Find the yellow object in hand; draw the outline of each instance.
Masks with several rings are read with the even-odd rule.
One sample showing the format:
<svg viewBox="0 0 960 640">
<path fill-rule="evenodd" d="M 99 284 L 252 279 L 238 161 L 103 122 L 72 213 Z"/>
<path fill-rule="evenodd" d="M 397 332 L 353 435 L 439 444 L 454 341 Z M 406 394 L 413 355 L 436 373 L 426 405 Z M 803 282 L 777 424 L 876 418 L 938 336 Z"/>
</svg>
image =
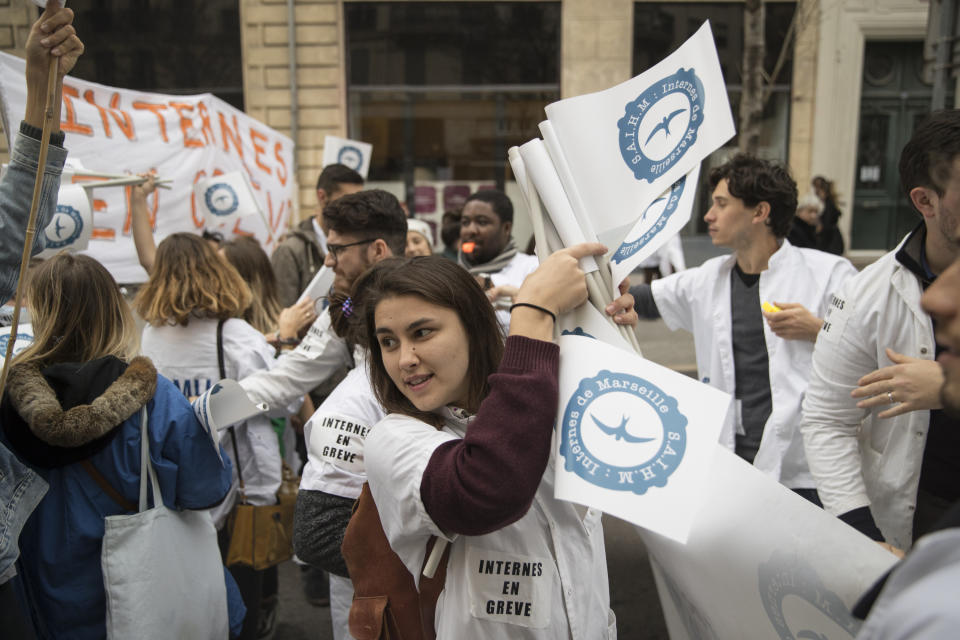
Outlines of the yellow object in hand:
<svg viewBox="0 0 960 640">
<path fill-rule="evenodd" d="M 769 313 L 773 313 L 781 311 L 782 309 L 773 304 L 769 302 L 763 302 L 761 305 L 762 310 Z"/>
</svg>

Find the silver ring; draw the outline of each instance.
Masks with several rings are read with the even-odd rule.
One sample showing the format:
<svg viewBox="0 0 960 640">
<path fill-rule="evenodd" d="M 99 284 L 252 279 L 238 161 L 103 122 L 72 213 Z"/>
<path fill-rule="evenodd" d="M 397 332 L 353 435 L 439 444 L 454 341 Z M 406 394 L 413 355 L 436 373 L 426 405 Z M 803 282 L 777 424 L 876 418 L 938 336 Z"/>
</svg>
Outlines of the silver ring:
<svg viewBox="0 0 960 640">
<path fill-rule="evenodd" d="M 894 398 L 893 397 L 892 391 L 888 391 L 887 394 L 889 401 L 890 404 L 894 404 L 895 402 Z"/>
</svg>

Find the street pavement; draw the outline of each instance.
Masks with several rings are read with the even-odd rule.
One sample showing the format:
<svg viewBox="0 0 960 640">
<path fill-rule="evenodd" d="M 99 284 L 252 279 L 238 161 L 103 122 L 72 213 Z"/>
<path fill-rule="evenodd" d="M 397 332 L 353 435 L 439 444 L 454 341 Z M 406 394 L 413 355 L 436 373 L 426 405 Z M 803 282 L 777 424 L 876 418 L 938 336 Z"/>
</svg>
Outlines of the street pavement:
<svg viewBox="0 0 960 640">
<path fill-rule="evenodd" d="M 617 616 L 618 637 L 622 640 L 664 640 L 668 637 L 646 551 L 632 524 L 606 515 L 603 519 L 610 586 L 611 607 Z M 329 607 L 313 607 L 305 601 L 300 581 L 300 571 L 291 561 L 280 566 L 280 607 L 275 640 L 333 640 Z M 662 321 L 641 321 L 638 328 L 641 347 L 646 358 L 690 375 L 695 375 L 695 358 L 692 337 L 686 332 L 670 332 Z"/>
</svg>

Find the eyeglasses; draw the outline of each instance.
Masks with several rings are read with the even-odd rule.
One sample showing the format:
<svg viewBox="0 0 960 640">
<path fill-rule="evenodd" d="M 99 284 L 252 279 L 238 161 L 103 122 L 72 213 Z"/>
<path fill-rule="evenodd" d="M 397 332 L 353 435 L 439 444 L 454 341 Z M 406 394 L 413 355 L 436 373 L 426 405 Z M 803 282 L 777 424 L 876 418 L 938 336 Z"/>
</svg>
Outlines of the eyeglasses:
<svg viewBox="0 0 960 640">
<path fill-rule="evenodd" d="M 355 246 L 372 243 L 377 239 L 373 238 L 344 244 L 336 244 L 328 243 L 327 246 L 329 254 L 332 255 L 334 263 L 338 262 L 339 255 L 346 249 L 350 247 Z"/>
</svg>

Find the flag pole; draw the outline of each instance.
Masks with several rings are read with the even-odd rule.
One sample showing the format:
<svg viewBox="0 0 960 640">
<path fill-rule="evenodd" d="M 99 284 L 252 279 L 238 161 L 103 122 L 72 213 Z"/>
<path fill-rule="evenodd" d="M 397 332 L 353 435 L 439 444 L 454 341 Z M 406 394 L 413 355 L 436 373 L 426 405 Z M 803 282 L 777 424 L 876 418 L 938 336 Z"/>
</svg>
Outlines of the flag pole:
<svg viewBox="0 0 960 640">
<path fill-rule="evenodd" d="M 54 114 L 53 101 L 56 94 L 56 86 L 59 67 L 59 57 L 53 57 L 49 66 L 46 91 L 44 115 L 37 168 L 31 206 L 26 229 L 12 319 L 10 333 L 0 380 L 0 400 L 3 396 L 10 363 L 15 345 L 24 290 L 24 278 L 29 262 L 35 234 L 35 229 L 49 146 L 49 140 Z"/>
</svg>

